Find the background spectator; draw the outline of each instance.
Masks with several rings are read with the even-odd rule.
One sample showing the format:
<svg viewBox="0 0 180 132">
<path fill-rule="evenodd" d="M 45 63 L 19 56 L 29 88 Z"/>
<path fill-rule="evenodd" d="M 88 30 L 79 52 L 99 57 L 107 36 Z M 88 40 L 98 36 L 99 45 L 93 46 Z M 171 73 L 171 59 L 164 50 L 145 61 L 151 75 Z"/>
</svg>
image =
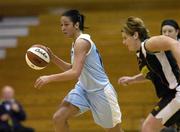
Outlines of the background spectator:
<svg viewBox="0 0 180 132">
<path fill-rule="evenodd" d="M 24 111 L 22 105 L 21 107 L 20 103 L 15 100 L 14 95 L 14 91 L 12 87 L 10 86 L 4 86 L 2 90 L 2 97 L 0 101 L 0 132 L 33 132 L 35 131 L 31 128 L 25 127 L 20 123 L 26 119 L 26 115 Z"/>
</svg>

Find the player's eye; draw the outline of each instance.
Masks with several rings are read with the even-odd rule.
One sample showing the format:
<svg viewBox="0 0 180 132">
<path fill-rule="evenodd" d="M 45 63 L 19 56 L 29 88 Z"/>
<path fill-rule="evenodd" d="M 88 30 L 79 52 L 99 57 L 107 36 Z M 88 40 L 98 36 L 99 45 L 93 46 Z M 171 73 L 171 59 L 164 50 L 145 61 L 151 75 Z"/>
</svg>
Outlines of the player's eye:
<svg viewBox="0 0 180 132">
<path fill-rule="evenodd" d="M 64 24 L 64 26 L 68 26 L 70 24 Z"/>
<path fill-rule="evenodd" d="M 174 31 L 170 30 L 169 29 L 169 33 L 172 33 Z"/>
</svg>

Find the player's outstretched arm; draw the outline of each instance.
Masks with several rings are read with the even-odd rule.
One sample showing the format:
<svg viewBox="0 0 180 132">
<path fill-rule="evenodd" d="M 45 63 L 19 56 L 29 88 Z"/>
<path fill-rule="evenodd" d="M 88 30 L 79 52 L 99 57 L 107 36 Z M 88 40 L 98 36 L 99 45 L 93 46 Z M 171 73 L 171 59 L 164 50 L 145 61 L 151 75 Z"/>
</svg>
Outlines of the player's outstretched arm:
<svg viewBox="0 0 180 132">
<path fill-rule="evenodd" d="M 147 81 L 143 75 L 144 74 L 140 73 L 139 74 L 132 76 L 124 76 L 119 78 L 118 80 L 118 84 L 120 84 L 124 86 L 126 86 L 130 84 L 137 83 L 142 83 L 146 81 Z"/>
</svg>

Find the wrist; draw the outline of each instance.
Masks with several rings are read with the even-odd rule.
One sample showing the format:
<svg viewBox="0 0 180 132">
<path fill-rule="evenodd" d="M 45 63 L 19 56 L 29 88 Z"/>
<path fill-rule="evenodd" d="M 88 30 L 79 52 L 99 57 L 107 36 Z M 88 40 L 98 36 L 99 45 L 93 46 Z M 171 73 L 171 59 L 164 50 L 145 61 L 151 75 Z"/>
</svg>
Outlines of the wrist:
<svg viewBox="0 0 180 132">
<path fill-rule="evenodd" d="M 131 79 L 131 83 L 135 83 L 136 81 L 136 76 L 133 76 Z"/>
<path fill-rule="evenodd" d="M 47 83 L 53 82 L 54 80 L 54 75 L 51 75 L 47 76 Z"/>
<path fill-rule="evenodd" d="M 52 54 L 51 57 L 51 61 L 54 63 L 57 57 L 56 55 Z"/>
</svg>

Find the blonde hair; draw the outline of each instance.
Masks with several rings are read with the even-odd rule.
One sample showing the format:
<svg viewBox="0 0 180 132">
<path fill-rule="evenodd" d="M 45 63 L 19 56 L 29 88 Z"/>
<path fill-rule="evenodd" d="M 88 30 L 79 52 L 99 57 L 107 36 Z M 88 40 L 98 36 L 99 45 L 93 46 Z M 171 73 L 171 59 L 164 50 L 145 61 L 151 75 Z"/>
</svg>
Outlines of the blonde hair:
<svg viewBox="0 0 180 132">
<path fill-rule="evenodd" d="M 143 21 L 144 20 L 139 19 L 141 18 L 130 16 L 132 17 L 127 18 L 127 19 L 122 29 L 122 32 L 124 32 L 132 36 L 133 36 L 136 31 L 139 35 L 139 39 L 142 41 L 143 41 L 148 38 L 149 38 L 149 34 L 148 36 L 149 31 L 147 30 Z"/>
</svg>

